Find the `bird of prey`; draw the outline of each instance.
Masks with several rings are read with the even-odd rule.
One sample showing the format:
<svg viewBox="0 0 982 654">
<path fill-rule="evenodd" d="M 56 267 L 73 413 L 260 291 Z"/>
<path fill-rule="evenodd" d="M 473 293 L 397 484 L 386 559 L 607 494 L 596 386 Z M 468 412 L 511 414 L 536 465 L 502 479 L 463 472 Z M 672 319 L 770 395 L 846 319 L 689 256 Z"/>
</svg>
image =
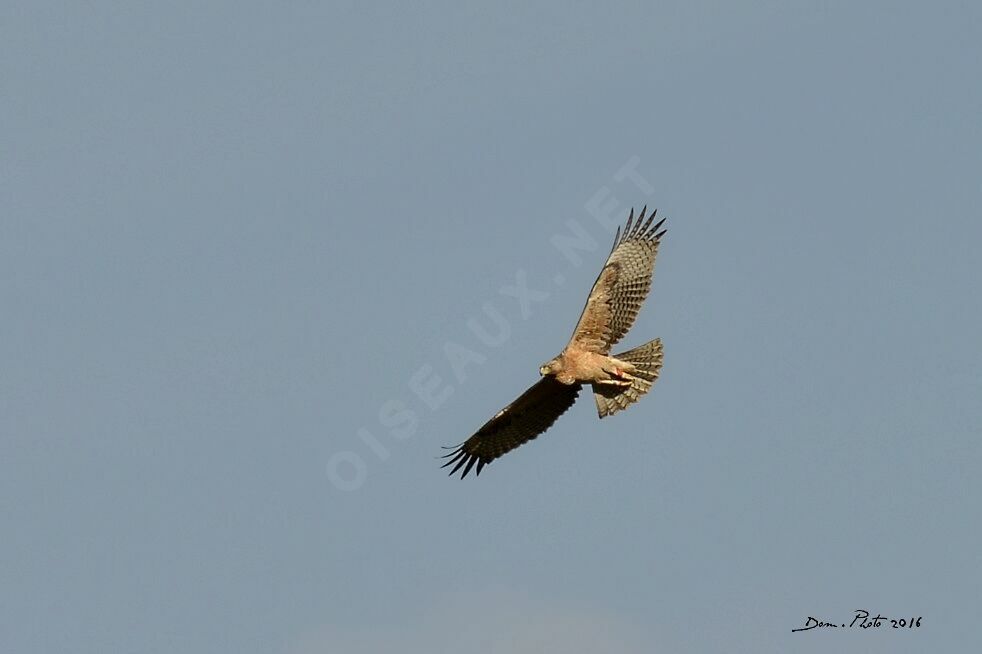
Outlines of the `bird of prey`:
<svg viewBox="0 0 982 654">
<path fill-rule="evenodd" d="M 543 433 L 573 404 L 583 385 L 591 385 L 600 419 L 629 407 L 648 391 L 659 375 L 663 357 L 661 340 L 657 339 L 623 353 L 610 355 L 610 349 L 629 331 L 650 289 L 654 264 L 663 230 L 664 219 L 652 225 L 655 215 L 654 210 L 645 220 L 646 206 L 636 219 L 632 208 L 623 232 L 618 228 L 610 254 L 593 287 L 571 338 L 560 354 L 539 367 L 541 379 L 510 404 L 496 414 L 471 437 L 443 457 L 450 459 L 442 467 L 453 465 L 450 476 L 462 468 L 461 480 L 476 466 L 476 475 L 487 464 Z"/>
</svg>

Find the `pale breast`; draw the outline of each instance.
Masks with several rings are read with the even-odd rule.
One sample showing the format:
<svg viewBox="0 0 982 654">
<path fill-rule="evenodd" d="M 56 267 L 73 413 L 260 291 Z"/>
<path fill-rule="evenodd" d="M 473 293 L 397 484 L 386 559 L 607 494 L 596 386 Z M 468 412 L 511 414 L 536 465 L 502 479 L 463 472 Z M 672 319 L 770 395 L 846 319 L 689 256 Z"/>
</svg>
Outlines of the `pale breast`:
<svg viewBox="0 0 982 654">
<path fill-rule="evenodd" d="M 607 358 L 603 355 L 579 349 L 570 349 L 563 353 L 563 360 L 564 372 L 582 382 L 590 382 L 608 377 L 602 367 Z"/>
</svg>

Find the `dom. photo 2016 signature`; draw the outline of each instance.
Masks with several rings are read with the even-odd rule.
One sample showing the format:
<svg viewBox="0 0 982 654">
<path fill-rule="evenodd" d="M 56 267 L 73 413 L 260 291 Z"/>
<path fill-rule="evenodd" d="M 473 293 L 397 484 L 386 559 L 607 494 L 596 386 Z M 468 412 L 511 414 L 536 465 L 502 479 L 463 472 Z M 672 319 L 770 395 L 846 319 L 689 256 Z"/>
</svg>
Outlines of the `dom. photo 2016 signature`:
<svg viewBox="0 0 982 654">
<path fill-rule="evenodd" d="M 850 622 L 824 621 L 811 616 L 806 617 L 804 626 L 792 629 L 792 633 L 826 628 L 839 629 L 845 628 L 872 629 L 884 627 L 895 629 L 913 629 L 921 627 L 922 621 L 922 616 L 914 616 L 898 618 L 891 618 L 878 614 L 872 618 L 870 612 L 863 609 L 855 610 L 855 614 Z"/>
</svg>

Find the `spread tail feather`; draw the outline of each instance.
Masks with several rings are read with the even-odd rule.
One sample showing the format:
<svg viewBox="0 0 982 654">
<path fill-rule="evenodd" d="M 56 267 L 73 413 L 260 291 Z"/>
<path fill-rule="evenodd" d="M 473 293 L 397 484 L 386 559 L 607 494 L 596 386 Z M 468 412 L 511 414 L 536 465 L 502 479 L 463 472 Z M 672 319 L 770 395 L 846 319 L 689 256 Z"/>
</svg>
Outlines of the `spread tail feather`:
<svg viewBox="0 0 982 654">
<path fill-rule="evenodd" d="M 621 354 L 614 355 L 615 358 L 633 364 L 636 368 L 631 386 L 592 385 L 599 416 L 603 418 L 626 408 L 648 392 L 659 374 L 663 361 L 663 351 L 660 339 L 655 339 L 650 342 Z"/>
</svg>

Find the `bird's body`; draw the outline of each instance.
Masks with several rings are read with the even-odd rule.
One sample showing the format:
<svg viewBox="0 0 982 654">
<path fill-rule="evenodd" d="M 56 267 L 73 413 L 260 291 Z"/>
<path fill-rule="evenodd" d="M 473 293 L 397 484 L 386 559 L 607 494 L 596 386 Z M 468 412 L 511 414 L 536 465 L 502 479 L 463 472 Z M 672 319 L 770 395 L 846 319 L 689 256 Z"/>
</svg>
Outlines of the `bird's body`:
<svg viewBox="0 0 982 654">
<path fill-rule="evenodd" d="M 493 460 L 544 432 L 573 404 L 583 385 L 589 384 L 593 390 L 599 417 L 603 418 L 626 408 L 647 393 L 658 376 L 662 363 L 662 346 L 659 338 L 624 353 L 611 355 L 610 350 L 630 329 L 650 289 L 652 273 L 660 239 L 665 232 L 659 230 L 665 220 L 653 225 L 654 211 L 645 222 L 645 208 L 634 223 L 633 209 L 622 234 L 618 229 L 611 252 L 594 285 L 570 341 L 560 354 L 540 367 L 541 379 L 513 402 L 493 416 L 477 433 L 447 455 L 450 459 L 444 466 L 454 465 L 451 474 L 463 467 L 462 478 L 476 465 L 476 475 Z"/>
<path fill-rule="evenodd" d="M 593 383 L 613 385 L 630 385 L 630 373 L 635 372 L 636 368 L 632 363 L 620 360 L 615 357 L 580 349 L 565 349 L 562 353 L 540 368 L 540 374 L 545 375 L 553 375 L 559 382 L 569 385 L 577 383 Z"/>
</svg>

